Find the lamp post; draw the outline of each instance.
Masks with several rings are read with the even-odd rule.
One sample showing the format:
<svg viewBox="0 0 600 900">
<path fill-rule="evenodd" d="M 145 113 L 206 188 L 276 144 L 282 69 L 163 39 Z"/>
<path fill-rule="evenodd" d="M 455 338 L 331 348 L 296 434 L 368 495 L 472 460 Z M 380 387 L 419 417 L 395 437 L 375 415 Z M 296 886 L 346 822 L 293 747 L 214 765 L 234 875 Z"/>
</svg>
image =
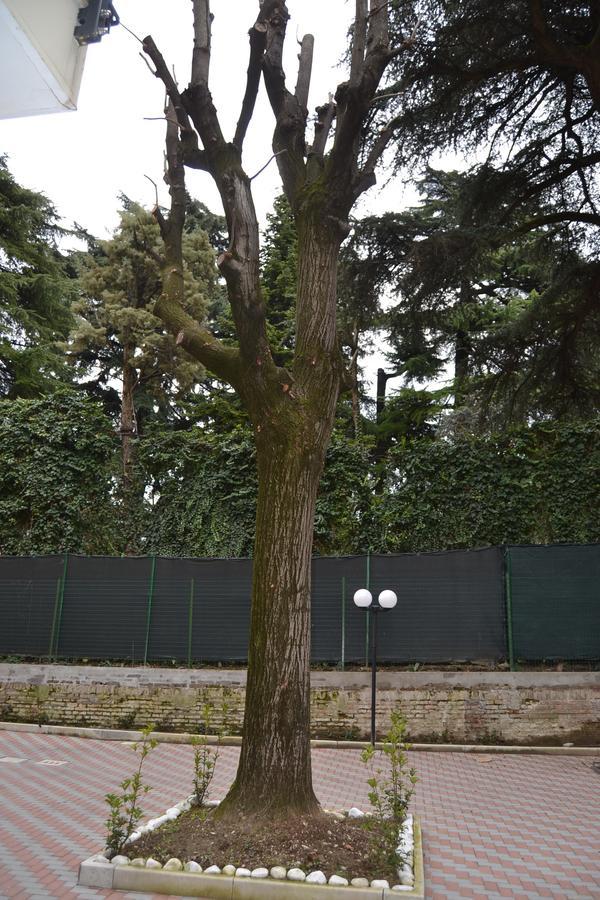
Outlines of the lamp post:
<svg viewBox="0 0 600 900">
<path fill-rule="evenodd" d="M 378 603 L 374 604 L 371 592 L 366 589 L 360 589 L 355 592 L 353 599 L 356 606 L 370 613 L 371 619 L 371 665 L 372 669 L 371 690 L 371 744 L 375 746 L 376 732 L 376 686 L 377 644 L 377 613 L 381 610 L 393 609 L 397 602 L 397 595 L 392 590 L 383 590 L 378 597 Z"/>
</svg>

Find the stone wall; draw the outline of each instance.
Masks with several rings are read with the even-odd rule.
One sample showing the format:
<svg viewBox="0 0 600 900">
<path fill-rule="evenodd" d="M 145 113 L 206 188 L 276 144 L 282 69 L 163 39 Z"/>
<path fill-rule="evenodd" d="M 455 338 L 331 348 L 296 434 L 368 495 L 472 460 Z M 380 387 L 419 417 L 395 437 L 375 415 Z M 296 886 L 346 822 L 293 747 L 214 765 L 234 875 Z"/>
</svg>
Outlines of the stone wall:
<svg viewBox="0 0 600 900">
<path fill-rule="evenodd" d="M 392 710 L 400 709 L 406 718 L 411 739 L 418 742 L 565 743 L 600 745 L 600 673 L 511 672 L 380 672 L 378 678 L 378 732 L 384 732 Z M 210 732 L 223 727 L 231 734 L 239 734 L 242 722 L 245 687 L 245 670 L 136 668 L 46 665 L 0 664 L 0 721 L 138 729 L 151 721 L 161 731 L 204 731 L 207 706 L 210 710 Z M 368 736 L 370 727 L 370 674 L 366 672 L 320 672 L 312 672 L 312 736 L 352 740 Z"/>
</svg>

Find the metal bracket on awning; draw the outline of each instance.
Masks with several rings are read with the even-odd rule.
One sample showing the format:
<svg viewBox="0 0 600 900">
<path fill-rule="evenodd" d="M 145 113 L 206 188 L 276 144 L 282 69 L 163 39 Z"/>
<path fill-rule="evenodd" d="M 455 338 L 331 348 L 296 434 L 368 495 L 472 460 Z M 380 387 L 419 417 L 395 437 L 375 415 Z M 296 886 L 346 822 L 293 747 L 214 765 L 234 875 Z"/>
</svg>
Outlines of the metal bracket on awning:
<svg viewBox="0 0 600 900">
<path fill-rule="evenodd" d="M 118 25 L 120 20 L 111 0 L 89 0 L 88 5 L 79 11 L 77 22 L 73 35 L 81 46 L 100 41 L 102 37 L 108 33 L 113 25 Z"/>
</svg>

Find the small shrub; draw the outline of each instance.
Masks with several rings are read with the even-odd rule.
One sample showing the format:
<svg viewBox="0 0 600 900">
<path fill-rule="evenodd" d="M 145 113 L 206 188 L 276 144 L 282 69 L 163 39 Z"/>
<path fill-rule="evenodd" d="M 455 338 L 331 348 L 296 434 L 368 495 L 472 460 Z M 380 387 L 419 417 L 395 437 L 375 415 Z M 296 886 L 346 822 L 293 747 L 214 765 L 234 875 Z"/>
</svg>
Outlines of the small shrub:
<svg viewBox="0 0 600 900">
<path fill-rule="evenodd" d="M 139 756 L 139 762 L 137 770 L 134 775 L 123 780 L 120 785 L 121 793 L 106 794 L 105 799 L 110 811 L 106 822 L 107 832 L 107 850 L 111 858 L 121 852 L 143 815 L 139 802 L 141 797 L 149 792 L 152 788 L 142 783 L 142 769 L 144 761 L 149 753 L 156 746 L 157 741 L 150 738 L 154 725 L 148 725 L 142 732 L 142 740 L 133 745 L 133 749 Z"/>
<path fill-rule="evenodd" d="M 391 726 L 389 732 L 385 738 L 382 751 L 388 762 L 390 768 L 385 772 L 381 766 L 375 767 L 376 750 L 372 746 L 362 752 L 362 761 L 370 767 L 371 775 L 366 781 L 370 788 L 368 796 L 374 812 L 362 820 L 363 827 L 371 834 L 371 851 L 373 858 L 383 868 L 398 868 L 399 855 L 396 849 L 399 843 L 399 835 L 407 815 L 417 778 L 415 769 L 408 766 L 407 752 L 411 745 L 405 742 L 407 724 L 399 712 L 393 712 L 391 716 Z"/>
<path fill-rule="evenodd" d="M 218 747 L 209 747 L 206 736 L 211 732 L 212 716 L 212 708 L 210 704 L 205 704 L 203 708 L 204 728 L 204 733 L 193 738 L 191 743 L 194 749 L 193 801 L 194 805 L 201 807 L 207 797 L 210 785 L 213 779 L 218 756 Z"/>
</svg>

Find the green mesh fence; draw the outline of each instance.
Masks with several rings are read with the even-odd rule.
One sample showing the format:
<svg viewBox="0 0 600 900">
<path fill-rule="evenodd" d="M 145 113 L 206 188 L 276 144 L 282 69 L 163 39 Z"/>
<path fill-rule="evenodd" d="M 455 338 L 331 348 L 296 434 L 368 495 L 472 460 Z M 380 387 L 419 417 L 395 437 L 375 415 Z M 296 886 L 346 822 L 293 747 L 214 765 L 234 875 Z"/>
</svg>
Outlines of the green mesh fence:
<svg viewBox="0 0 600 900">
<path fill-rule="evenodd" d="M 600 658 L 600 545 L 511 546 L 506 549 L 506 565 L 508 626 L 512 625 L 512 659 L 533 661 L 548 660 L 595 660 Z"/>
<path fill-rule="evenodd" d="M 376 597 L 381 589 L 392 588 L 399 596 L 397 608 L 381 616 L 379 659 L 386 663 L 498 661 L 600 660 L 600 545 L 518 546 L 431 553 L 314 558 L 312 569 L 312 661 L 339 665 L 368 661 L 368 616 L 355 608 L 351 598 L 358 588 L 370 587 Z M 247 657 L 252 571 L 251 559 L 207 559 L 86 557 L 70 555 L 39 557 L 0 557 L 0 655 L 53 659 L 127 660 L 134 664 L 165 660 L 182 664 L 244 662 Z"/>
</svg>

